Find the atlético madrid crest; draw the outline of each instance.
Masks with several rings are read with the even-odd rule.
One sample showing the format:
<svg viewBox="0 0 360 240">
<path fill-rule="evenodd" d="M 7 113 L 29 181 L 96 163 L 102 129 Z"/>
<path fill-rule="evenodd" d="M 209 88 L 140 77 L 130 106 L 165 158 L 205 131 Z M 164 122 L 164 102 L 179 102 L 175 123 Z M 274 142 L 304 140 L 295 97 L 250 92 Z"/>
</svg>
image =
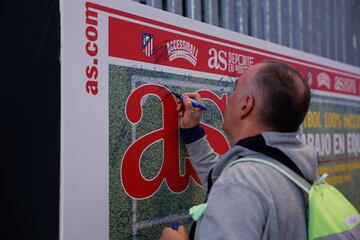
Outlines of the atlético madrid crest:
<svg viewBox="0 0 360 240">
<path fill-rule="evenodd" d="M 153 53 L 153 48 L 154 36 L 152 34 L 144 33 L 143 31 L 142 36 L 142 52 L 146 55 L 144 56 L 150 57 Z"/>
</svg>

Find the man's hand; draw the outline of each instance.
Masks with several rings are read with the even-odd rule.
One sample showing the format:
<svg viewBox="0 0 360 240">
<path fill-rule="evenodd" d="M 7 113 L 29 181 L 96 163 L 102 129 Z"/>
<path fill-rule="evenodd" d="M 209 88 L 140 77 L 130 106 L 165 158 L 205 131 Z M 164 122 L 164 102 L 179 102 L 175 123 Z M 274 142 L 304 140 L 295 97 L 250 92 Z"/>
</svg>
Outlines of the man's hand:
<svg viewBox="0 0 360 240">
<path fill-rule="evenodd" d="M 203 104 L 203 102 L 199 94 L 195 92 L 193 93 L 185 93 L 183 94 L 184 98 L 183 99 L 178 101 L 177 104 L 177 110 L 179 114 L 180 126 L 182 128 L 190 128 L 194 127 L 199 124 L 202 114 L 203 110 L 196 108 L 193 107 L 190 99 L 193 99 L 197 101 L 202 104 Z"/>
<path fill-rule="evenodd" d="M 183 225 L 181 225 L 180 227 L 179 225 L 178 231 L 175 230 L 169 227 L 163 229 L 162 234 L 160 238 L 160 240 L 189 240 L 188 236 L 185 229 Z"/>
</svg>

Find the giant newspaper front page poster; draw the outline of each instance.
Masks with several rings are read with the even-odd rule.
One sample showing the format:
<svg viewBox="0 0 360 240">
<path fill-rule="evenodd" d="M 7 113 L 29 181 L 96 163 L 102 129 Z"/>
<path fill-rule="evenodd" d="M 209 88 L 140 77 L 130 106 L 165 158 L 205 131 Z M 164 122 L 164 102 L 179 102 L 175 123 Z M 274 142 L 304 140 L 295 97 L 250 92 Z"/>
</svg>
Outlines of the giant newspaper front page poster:
<svg viewBox="0 0 360 240">
<path fill-rule="evenodd" d="M 62 0 L 62 112 L 61 130 L 62 134 L 60 233 L 61 239 L 158 239 L 163 227 L 168 226 L 175 220 L 188 227 L 192 223 L 187 213 L 189 208 L 204 201 L 203 189 L 179 135 L 176 100 L 169 91 L 181 92 L 199 91 L 209 109 L 204 113 L 201 124 L 205 129 L 210 143 L 217 153 L 222 154 L 229 149 L 228 141 L 221 127 L 228 94 L 232 89 L 235 80 L 254 64 L 271 59 L 285 62 L 297 68 L 307 80 L 312 89 L 311 108 L 297 136 L 305 143 L 313 145 L 317 154 L 319 163 L 318 173 L 329 172 L 328 182 L 337 186 L 359 209 L 360 205 L 360 155 L 360 69 L 209 25 L 132 2 L 100 0 L 88 1 Z"/>
</svg>

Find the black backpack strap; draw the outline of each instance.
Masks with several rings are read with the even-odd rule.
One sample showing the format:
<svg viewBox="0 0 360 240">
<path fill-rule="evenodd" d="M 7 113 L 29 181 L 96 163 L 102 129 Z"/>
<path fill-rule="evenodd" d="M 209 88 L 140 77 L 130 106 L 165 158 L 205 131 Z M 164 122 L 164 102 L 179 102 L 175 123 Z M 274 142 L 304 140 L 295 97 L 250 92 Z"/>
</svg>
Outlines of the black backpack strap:
<svg viewBox="0 0 360 240">
<path fill-rule="evenodd" d="M 298 175 L 303 178 L 304 178 L 304 176 L 300 169 L 297 166 L 286 154 L 279 149 L 275 147 L 266 144 L 265 138 L 260 134 L 246 139 L 244 139 L 239 141 L 238 144 L 241 146 L 251 150 L 255 152 L 260 153 L 273 159 L 279 162 L 283 165 L 290 169 Z"/>
<path fill-rule="evenodd" d="M 197 224 L 197 223 L 198 222 L 194 221 L 191 226 L 191 228 L 189 234 L 189 240 L 194 240 L 195 236 L 195 232 Z"/>
<path fill-rule="evenodd" d="M 212 187 L 213 183 L 212 177 L 212 173 L 213 169 L 211 169 L 208 175 L 207 180 L 208 180 L 207 183 L 208 183 L 207 190 L 207 194 L 206 198 L 204 202 L 205 204 L 207 201 L 207 197 Z M 197 221 L 194 221 L 191 226 L 191 228 L 189 234 L 189 240 L 193 240 L 195 236 L 195 232 L 197 223 Z"/>
</svg>

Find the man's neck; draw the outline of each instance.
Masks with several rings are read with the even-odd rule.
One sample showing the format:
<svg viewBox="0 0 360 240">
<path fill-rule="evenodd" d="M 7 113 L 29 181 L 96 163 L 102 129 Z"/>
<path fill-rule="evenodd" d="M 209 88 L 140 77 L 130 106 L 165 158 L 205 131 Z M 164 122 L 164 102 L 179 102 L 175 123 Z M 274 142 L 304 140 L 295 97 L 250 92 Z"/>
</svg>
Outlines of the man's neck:
<svg viewBox="0 0 360 240">
<path fill-rule="evenodd" d="M 254 126 L 255 127 L 242 128 L 244 129 L 243 131 L 239 131 L 238 134 L 235 135 L 231 137 L 230 142 L 231 140 L 231 146 L 233 146 L 239 141 L 243 139 L 246 139 L 251 137 L 256 136 L 262 133 L 262 132 L 271 131 L 275 131 L 270 128 L 269 128 Z"/>
</svg>

